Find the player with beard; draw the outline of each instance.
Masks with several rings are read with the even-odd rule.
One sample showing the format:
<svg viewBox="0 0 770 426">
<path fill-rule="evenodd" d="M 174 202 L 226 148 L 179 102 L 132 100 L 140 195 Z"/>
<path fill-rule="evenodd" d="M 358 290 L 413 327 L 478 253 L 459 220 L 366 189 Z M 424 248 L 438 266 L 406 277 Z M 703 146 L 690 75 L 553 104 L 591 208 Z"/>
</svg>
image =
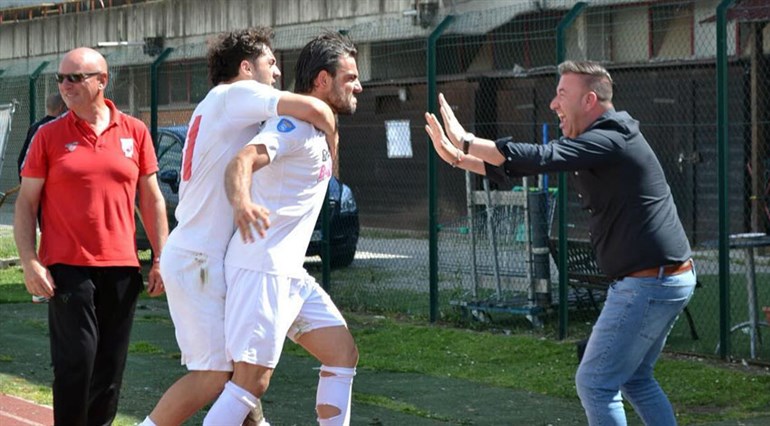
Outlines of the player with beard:
<svg viewBox="0 0 770 426">
<path fill-rule="evenodd" d="M 304 254 L 323 203 L 332 172 L 334 148 L 329 149 L 322 133 L 309 124 L 291 117 L 276 117 L 268 121 L 259 135 L 249 142 L 228 166 L 225 179 L 228 198 L 232 205 L 240 235 L 234 235 L 228 247 L 225 265 L 227 288 L 225 327 L 227 353 L 234 361 L 233 377 L 204 420 L 204 425 L 239 424 L 267 390 L 272 374 L 279 360 L 286 336 L 304 348 L 321 363 L 316 400 L 316 411 L 320 425 L 349 425 L 352 383 L 358 358 L 357 348 L 342 316 L 328 295 L 304 269 Z M 298 59 L 295 90 L 326 101 L 337 114 L 353 114 L 356 107 L 356 94 L 363 91 L 358 76 L 355 46 L 343 35 L 329 32 L 318 36 L 304 47 Z"/>
<path fill-rule="evenodd" d="M 224 271 L 225 250 L 236 228 L 231 219 L 233 212 L 224 193 L 224 174 L 227 164 L 246 143 L 257 134 L 263 121 L 281 114 L 291 114 L 306 120 L 331 135 L 330 140 L 336 141 L 336 117 L 326 103 L 316 98 L 280 91 L 272 87 L 280 75 L 271 47 L 272 29 L 262 27 L 222 33 L 211 44 L 208 54 L 209 74 L 213 87 L 193 112 L 184 148 L 179 193 L 179 203 L 175 212 L 178 224 L 171 234 L 160 259 L 161 274 L 165 278 L 169 306 L 182 356 L 181 361 L 190 371 L 168 389 L 142 426 L 179 425 L 220 394 L 232 371 L 232 363 L 225 355 L 224 320 L 226 289 Z M 256 406 L 250 417 L 252 422 L 265 426 L 260 407 Z"/>
</svg>

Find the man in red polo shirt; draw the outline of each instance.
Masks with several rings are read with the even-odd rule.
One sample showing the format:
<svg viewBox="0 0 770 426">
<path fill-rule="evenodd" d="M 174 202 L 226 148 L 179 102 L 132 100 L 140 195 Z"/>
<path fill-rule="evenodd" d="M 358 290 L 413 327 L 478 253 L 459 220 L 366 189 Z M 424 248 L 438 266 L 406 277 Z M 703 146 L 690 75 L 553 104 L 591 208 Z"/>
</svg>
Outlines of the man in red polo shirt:
<svg viewBox="0 0 770 426">
<path fill-rule="evenodd" d="M 55 425 L 106 425 L 112 423 L 116 412 L 136 300 L 143 287 L 135 241 L 134 205 L 138 194 L 138 206 L 154 252 L 160 254 L 168 233 L 164 202 L 156 179 L 157 161 L 149 132 L 142 122 L 117 110 L 112 102 L 103 97 L 108 80 L 107 63 L 102 55 L 90 48 L 76 48 L 62 58 L 56 78 L 59 90 L 70 111 L 40 129 L 34 137 L 21 173 L 22 181 L 15 209 L 14 234 L 23 269 L 26 288 L 32 295 L 48 297 L 50 344 L 54 376 L 53 391 Z M 164 291 L 158 265 L 154 261 L 148 277 L 148 294 L 159 295 Z M 35 252 L 37 207 L 42 206 L 40 253 Z"/>
</svg>

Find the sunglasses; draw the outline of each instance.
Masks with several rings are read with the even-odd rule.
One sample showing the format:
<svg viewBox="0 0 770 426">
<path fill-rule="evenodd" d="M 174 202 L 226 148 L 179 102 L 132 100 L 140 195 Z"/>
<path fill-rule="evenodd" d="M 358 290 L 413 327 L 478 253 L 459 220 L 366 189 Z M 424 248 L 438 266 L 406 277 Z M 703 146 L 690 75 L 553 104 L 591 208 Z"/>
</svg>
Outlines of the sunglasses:
<svg viewBox="0 0 770 426">
<path fill-rule="evenodd" d="M 93 76 L 101 74 L 101 72 L 94 72 L 90 73 L 83 73 L 63 74 L 55 73 L 55 80 L 60 84 L 66 80 L 72 83 L 80 83 L 89 78 Z"/>
</svg>

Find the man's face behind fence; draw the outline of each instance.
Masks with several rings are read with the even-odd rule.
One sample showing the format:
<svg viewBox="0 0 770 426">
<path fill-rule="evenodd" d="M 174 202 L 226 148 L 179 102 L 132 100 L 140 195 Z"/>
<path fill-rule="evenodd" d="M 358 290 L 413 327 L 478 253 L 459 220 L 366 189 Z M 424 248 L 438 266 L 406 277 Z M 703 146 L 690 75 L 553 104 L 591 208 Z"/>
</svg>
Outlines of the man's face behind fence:
<svg viewBox="0 0 770 426">
<path fill-rule="evenodd" d="M 337 71 L 333 79 L 329 95 L 327 101 L 334 111 L 338 114 L 347 115 L 351 115 L 355 112 L 357 105 L 357 99 L 355 95 L 362 92 L 362 88 L 359 78 L 356 60 L 353 56 L 345 55 L 339 58 Z"/>
</svg>

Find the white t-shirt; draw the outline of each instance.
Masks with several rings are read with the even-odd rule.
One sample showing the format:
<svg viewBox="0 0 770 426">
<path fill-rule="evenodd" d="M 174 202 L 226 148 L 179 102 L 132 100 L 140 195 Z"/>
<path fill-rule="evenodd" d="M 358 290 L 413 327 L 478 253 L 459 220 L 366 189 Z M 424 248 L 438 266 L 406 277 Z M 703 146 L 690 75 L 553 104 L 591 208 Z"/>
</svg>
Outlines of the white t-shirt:
<svg viewBox="0 0 770 426">
<path fill-rule="evenodd" d="M 309 123 L 290 117 L 276 117 L 267 121 L 262 130 L 249 144 L 264 145 L 272 162 L 253 174 L 251 191 L 252 201 L 267 208 L 270 212 L 270 226 L 264 238 L 256 237 L 256 242 L 245 244 L 238 232 L 234 234 L 228 247 L 225 262 L 226 268 L 231 266 L 278 275 L 293 277 L 302 277 L 306 275 L 303 265 L 306 251 L 316 221 L 322 207 L 332 170 L 332 161 L 324 133 L 316 129 Z"/>
<path fill-rule="evenodd" d="M 218 85 L 213 88 L 197 106 L 191 118 L 183 152 L 179 191 L 179 202 L 174 215 L 179 223 L 169 236 L 167 244 L 193 251 L 205 253 L 223 259 L 228 242 L 235 231 L 232 209 L 227 199 L 224 184 L 224 174 L 228 163 L 246 143 L 257 134 L 262 122 L 277 115 L 277 105 L 282 92 L 270 86 L 250 80 Z"/>
</svg>

